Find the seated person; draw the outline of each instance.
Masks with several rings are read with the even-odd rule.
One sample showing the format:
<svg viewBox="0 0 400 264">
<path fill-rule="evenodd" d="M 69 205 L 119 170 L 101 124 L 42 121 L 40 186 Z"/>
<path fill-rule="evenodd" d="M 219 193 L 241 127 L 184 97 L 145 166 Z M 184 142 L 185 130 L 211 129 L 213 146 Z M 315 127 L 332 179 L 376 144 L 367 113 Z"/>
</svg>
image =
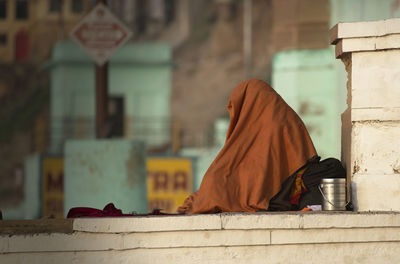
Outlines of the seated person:
<svg viewBox="0 0 400 264">
<path fill-rule="evenodd" d="M 231 93 L 228 108 L 230 116 L 230 121 L 225 144 L 205 174 L 199 190 L 190 195 L 178 209 L 178 212 L 188 214 L 230 212 L 253 212 L 269 210 L 279 210 L 279 206 L 272 206 L 272 201 L 277 201 L 277 195 L 299 171 L 306 166 L 307 162 L 315 158 L 317 154 L 310 137 L 301 119 L 271 87 L 263 81 L 258 79 L 250 79 L 239 84 Z M 294 180 L 292 180 L 289 187 L 293 186 Z"/>
</svg>

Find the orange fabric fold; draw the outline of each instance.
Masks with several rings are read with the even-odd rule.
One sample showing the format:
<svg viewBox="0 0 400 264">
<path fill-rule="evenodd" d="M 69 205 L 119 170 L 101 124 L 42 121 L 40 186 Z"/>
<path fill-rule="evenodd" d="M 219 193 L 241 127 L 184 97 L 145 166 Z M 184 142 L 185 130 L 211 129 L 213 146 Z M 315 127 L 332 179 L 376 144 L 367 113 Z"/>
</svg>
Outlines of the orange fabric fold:
<svg viewBox="0 0 400 264">
<path fill-rule="evenodd" d="M 308 160 L 317 155 L 316 151 L 304 124 L 298 116 L 274 90 L 264 81 L 257 79 L 251 79 L 240 83 L 232 92 L 228 106 L 230 117 L 230 123 L 225 144 L 203 177 L 199 190 L 188 197 L 178 211 L 187 214 L 227 212 L 254 212 L 268 209 L 270 199 L 278 193 L 283 182 L 305 164 Z"/>
</svg>

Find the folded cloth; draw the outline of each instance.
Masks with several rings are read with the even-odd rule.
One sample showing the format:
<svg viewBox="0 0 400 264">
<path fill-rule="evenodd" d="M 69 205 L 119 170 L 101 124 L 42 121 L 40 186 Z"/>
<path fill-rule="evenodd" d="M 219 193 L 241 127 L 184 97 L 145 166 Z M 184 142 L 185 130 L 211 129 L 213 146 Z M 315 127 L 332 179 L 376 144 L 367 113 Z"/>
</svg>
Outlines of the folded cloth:
<svg viewBox="0 0 400 264">
<path fill-rule="evenodd" d="M 177 215 L 175 214 L 170 214 L 161 212 L 162 209 L 155 209 L 149 214 L 138 214 L 134 213 L 130 214 L 124 214 L 123 215 L 122 210 L 116 208 L 113 203 L 108 203 L 104 208 L 103 210 L 87 207 L 75 207 L 70 209 L 67 215 L 67 218 L 93 217 L 112 217 L 135 216 L 146 216 L 155 215 L 159 216 L 166 215 Z"/>
<path fill-rule="evenodd" d="M 75 207 L 70 209 L 67 215 L 67 218 L 91 217 L 104 217 L 125 216 L 133 216 L 133 214 L 124 214 L 123 215 L 122 210 L 116 208 L 113 203 L 110 203 L 105 206 L 103 210 L 95 209 L 97 208 L 83 207 Z"/>
<path fill-rule="evenodd" d="M 304 173 L 307 168 L 308 167 L 306 167 L 297 172 L 297 173 L 295 181 L 290 197 L 290 202 L 293 204 L 298 206 L 299 205 L 299 201 L 302 194 L 307 191 L 307 189 L 305 185 L 304 186 L 303 177 L 302 179 Z"/>
</svg>

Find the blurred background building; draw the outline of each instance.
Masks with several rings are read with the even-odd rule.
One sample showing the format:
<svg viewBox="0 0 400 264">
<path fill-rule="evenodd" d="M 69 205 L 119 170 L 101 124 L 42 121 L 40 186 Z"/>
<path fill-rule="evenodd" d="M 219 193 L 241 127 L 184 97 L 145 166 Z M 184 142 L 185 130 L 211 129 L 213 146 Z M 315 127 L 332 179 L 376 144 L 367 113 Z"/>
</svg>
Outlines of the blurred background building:
<svg viewBox="0 0 400 264">
<path fill-rule="evenodd" d="M 223 144 L 229 120 L 226 108 L 231 90 L 242 80 L 252 77 L 264 79 L 271 84 L 303 119 L 321 157 L 340 157 L 340 115 L 346 107 L 345 72 L 342 65 L 334 59 L 334 51 L 329 45 L 329 28 L 339 22 L 364 21 L 400 17 L 400 0 L 171 0 L 108 0 L 108 8 L 134 32 L 131 40 L 111 57 L 109 69 L 109 138 L 145 141 L 147 155 L 195 157 L 193 188 L 197 189 L 204 173 Z M 63 157 L 65 141 L 76 139 L 90 139 L 95 137 L 94 118 L 94 65 L 89 56 L 70 40 L 71 29 L 96 5 L 96 0 L 0 0 L 0 208 L 5 216 L 11 218 L 40 217 L 40 214 L 26 214 L 26 207 L 41 207 L 41 205 L 30 205 L 27 193 L 42 192 L 39 157 Z M 32 171 L 37 174 L 32 182 Z"/>
</svg>

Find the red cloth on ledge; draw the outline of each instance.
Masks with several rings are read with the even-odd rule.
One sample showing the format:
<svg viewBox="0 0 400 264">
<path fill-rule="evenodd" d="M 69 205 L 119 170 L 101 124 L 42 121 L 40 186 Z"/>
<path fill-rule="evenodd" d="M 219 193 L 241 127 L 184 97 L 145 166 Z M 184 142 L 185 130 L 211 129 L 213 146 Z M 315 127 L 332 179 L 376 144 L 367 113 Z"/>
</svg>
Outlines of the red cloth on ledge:
<svg viewBox="0 0 400 264">
<path fill-rule="evenodd" d="M 105 206 L 103 210 L 100 210 L 95 208 L 85 207 L 75 207 L 70 209 L 67 215 L 67 218 L 93 217 L 114 217 L 139 216 L 160 215 L 174 215 L 176 214 L 172 214 L 162 213 L 160 209 L 154 209 L 152 213 L 148 214 L 124 214 L 123 215 L 122 210 L 116 208 L 113 203 L 110 203 Z"/>
</svg>

